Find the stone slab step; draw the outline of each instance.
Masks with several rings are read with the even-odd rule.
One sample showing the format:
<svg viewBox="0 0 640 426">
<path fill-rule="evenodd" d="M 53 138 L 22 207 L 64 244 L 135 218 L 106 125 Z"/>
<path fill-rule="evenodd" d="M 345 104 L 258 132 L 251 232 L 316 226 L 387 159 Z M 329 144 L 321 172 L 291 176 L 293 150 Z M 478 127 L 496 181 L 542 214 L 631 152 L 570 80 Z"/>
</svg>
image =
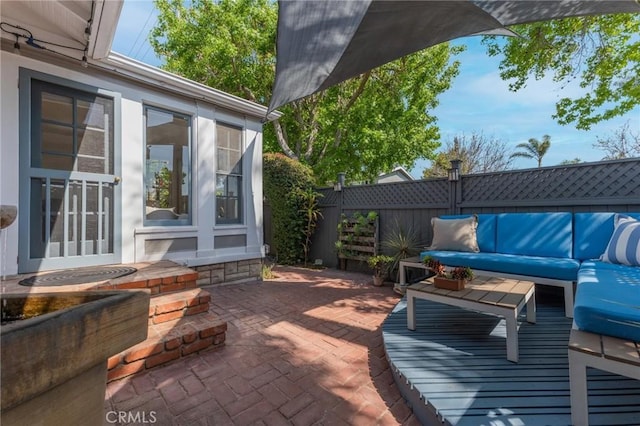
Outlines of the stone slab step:
<svg viewBox="0 0 640 426">
<path fill-rule="evenodd" d="M 149 326 L 147 339 L 119 354 L 112 357 L 108 360 L 108 381 L 113 381 L 204 350 L 223 347 L 226 337 L 227 323 L 214 314 L 210 313 L 196 315 Z"/>
<path fill-rule="evenodd" d="M 211 298 L 210 293 L 202 289 L 196 288 L 170 293 L 163 293 L 153 296 L 150 301 L 149 312 L 149 325 L 158 324 L 179 319 L 180 318 L 194 315 L 208 311 L 209 305 Z"/>
</svg>

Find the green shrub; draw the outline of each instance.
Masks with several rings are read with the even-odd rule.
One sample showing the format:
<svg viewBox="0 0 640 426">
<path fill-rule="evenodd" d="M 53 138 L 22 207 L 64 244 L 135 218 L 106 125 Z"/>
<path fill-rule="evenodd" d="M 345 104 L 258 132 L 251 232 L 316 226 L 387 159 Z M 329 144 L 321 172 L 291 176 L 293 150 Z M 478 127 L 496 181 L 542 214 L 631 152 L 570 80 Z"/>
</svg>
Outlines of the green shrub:
<svg viewBox="0 0 640 426">
<path fill-rule="evenodd" d="M 263 157 L 263 182 L 264 194 L 271 207 L 273 227 L 273 247 L 276 253 L 278 263 L 285 264 L 297 264 L 304 258 L 305 234 L 308 224 L 307 217 L 300 212 L 306 209 L 304 195 L 314 188 L 314 178 L 310 168 L 282 154 L 266 153 Z"/>
<path fill-rule="evenodd" d="M 323 216 L 319 208 L 319 198 L 324 196 L 310 187 L 305 190 L 298 189 L 298 193 L 302 202 L 302 208 L 300 212 L 303 216 L 305 220 L 305 224 L 303 228 L 304 242 L 303 240 L 304 262 L 305 266 L 307 265 L 313 234 L 317 225 L 318 220 L 323 217 Z"/>
</svg>

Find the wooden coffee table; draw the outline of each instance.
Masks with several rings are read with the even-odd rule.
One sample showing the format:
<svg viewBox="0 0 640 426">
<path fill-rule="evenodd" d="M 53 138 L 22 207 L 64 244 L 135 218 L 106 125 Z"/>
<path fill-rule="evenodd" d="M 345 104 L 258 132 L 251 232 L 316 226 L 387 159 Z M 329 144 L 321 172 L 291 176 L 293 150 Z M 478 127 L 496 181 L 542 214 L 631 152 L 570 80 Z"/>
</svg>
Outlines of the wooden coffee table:
<svg viewBox="0 0 640 426">
<path fill-rule="evenodd" d="M 431 278 L 416 284 L 407 287 L 406 295 L 407 299 L 407 325 L 409 330 L 415 330 L 415 299 L 419 298 L 484 313 L 501 316 L 506 319 L 507 345 L 507 360 L 517 363 L 519 355 L 517 318 L 519 313 L 526 304 L 527 311 L 526 316 L 528 323 L 535 323 L 536 319 L 535 296 L 535 286 L 533 282 L 506 278 L 483 276 L 477 276 L 470 282 L 466 284 L 465 289 L 457 291 L 439 289 L 434 286 Z"/>
</svg>

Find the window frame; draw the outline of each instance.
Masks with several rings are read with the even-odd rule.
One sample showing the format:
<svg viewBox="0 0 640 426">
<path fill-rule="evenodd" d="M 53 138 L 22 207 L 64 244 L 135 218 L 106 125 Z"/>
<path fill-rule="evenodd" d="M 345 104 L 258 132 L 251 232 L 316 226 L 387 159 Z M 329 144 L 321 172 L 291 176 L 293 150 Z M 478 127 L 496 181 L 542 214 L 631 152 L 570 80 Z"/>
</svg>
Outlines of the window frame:
<svg viewBox="0 0 640 426">
<path fill-rule="evenodd" d="M 71 173 L 114 174 L 115 162 L 115 100 L 107 95 L 34 77 L 31 81 L 31 103 L 33 112 L 37 115 L 37 119 L 31 119 L 31 154 L 30 167 L 34 169 L 52 169 Z M 92 102 L 97 98 L 110 103 L 111 120 L 106 128 L 96 130 L 95 126 L 88 124 L 83 126 L 79 119 L 77 112 L 80 102 Z M 42 107 L 33 96 L 45 93 L 71 99 L 71 122 L 69 123 L 50 118 L 43 117 Z M 78 135 L 79 131 L 100 131 L 111 137 L 110 152 L 104 152 L 101 156 L 88 154 L 81 151 Z M 42 129 L 47 125 L 63 127 L 70 130 L 72 140 L 71 151 L 66 153 L 61 151 L 49 150 L 44 147 L 43 134 Z M 79 159 L 96 159 L 105 161 L 104 167 L 108 167 L 108 170 L 96 171 L 79 171 Z M 66 158 L 71 161 L 72 167 L 68 169 L 59 169 L 51 167 L 47 167 L 43 164 L 45 155 Z"/>
<path fill-rule="evenodd" d="M 193 115 L 188 113 L 162 106 L 144 103 L 143 106 L 143 171 L 142 175 L 143 195 L 142 204 L 143 226 L 148 227 L 160 226 L 164 227 L 175 226 L 188 226 L 192 225 L 194 200 L 193 179 L 193 140 L 194 142 L 193 132 L 194 122 Z M 187 149 L 188 158 L 182 161 L 182 165 L 188 165 L 188 172 L 186 178 L 186 183 L 188 190 L 188 212 L 185 218 L 165 219 L 149 219 L 146 212 L 147 206 L 147 187 L 146 183 L 147 179 L 147 151 L 148 143 L 147 136 L 148 112 L 149 110 L 181 117 L 187 120 L 188 124 L 187 136 L 188 134 Z"/>
<path fill-rule="evenodd" d="M 215 175 L 215 183 L 216 187 L 214 216 L 215 224 L 226 227 L 233 226 L 244 226 L 246 222 L 245 214 L 246 210 L 246 204 L 247 200 L 245 199 L 246 189 L 245 190 L 247 176 L 245 162 L 245 144 L 246 130 L 245 126 L 226 121 L 218 120 L 215 125 L 215 142 L 214 146 L 215 152 L 215 162 L 216 166 Z M 221 172 L 218 167 L 218 160 L 220 145 L 218 138 L 218 126 L 224 126 L 239 131 L 240 135 L 239 145 L 240 161 L 240 174 L 234 173 L 233 170 L 226 172 Z M 235 197 L 238 201 L 238 215 L 237 219 L 223 219 L 219 218 L 217 213 L 219 207 L 217 191 L 217 184 L 220 175 L 225 175 L 225 187 L 228 193 L 228 177 L 238 177 L 240 181 L 238 187 L 240 193 Z M 224 195 L 224 199 L 229 200 L 228 195 Z"/>
</svg>

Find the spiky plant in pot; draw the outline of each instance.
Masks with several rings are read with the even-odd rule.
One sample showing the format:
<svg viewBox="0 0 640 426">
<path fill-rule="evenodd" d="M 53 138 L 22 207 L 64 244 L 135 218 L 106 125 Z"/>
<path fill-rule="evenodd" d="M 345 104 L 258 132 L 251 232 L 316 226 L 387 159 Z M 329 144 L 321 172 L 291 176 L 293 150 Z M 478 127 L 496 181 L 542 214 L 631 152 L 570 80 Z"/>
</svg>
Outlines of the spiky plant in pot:
<svg viewBox="0 0 640 426">
<path fill-rule="evenodd" d="M 390 273 L 396 282 L 398 281 L 399 264 L 401 260 L 417 255 L 421 247 L 418 240 L 418 234 L 412 226 L 405 227 L 396 217 L 391 231 L 384 237 L 382 244 L 383 252 L 391 256 L 393 260 L 389 269 Z"/>
</svg>

